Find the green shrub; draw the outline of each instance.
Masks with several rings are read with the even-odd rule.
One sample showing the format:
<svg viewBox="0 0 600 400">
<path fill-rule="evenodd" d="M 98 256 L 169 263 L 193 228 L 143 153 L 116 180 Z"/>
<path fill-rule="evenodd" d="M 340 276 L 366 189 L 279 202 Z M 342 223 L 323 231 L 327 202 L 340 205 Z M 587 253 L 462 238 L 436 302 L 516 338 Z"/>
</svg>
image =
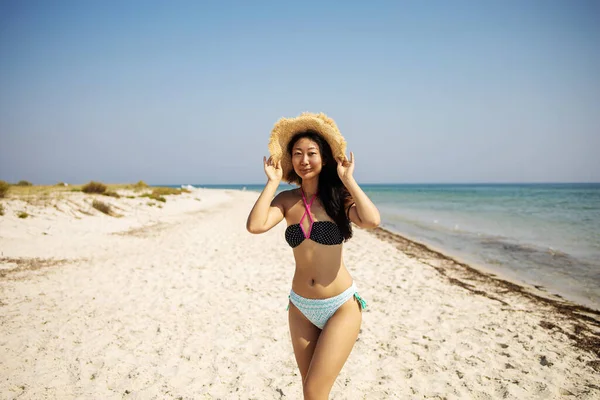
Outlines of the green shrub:
<svg viewBox="0 0 600 400">
<path fill-rule="evenodd" d="M 100 182 L 99 182 L 92 181 L 87 184 L 83 186 L 81 190 L 85 193 L 91 194 L 94 193 L 101 194 L 105 193 L 107 189 L 106 185 Z"/>
<path fill-rule="evenodd" d="M 130 196 L 126 196 L 126 198 L 131 199 L 135 199 L 135 196 L 128 195 Z"/>
<path fill-rule="evenodd" d="M 23 180 L 19 181 L 16 185 L 17 186 L 33 186 L 33 184 L 31 182 Z"/>
<path fill-rule="evenodd" d="M 24 219 L 28 217 L 29 215 L 29 214 L 23 211 L 21 211 L 17 213 L 18 218 Z"/>
<path fill-rule="evenodd" d="M 80 192 L 83 190 L 80 188 L 73 188 L 69 191 L 72 192 Z"/>
<path fill-rule="evenodd" d="M 110 215 L 111 211 L 110 205 L 105 203 L 98 200 L 94 200 L 92 204 L 93 208 L 94 208 L 101 212 L 105 214 Z"/>
<path fill-rule="evenodd" d="M 3 204 L 0 203 L 0 216 L 3 216 L 5 212 L 5 210 Z"/>
<path fill-rule="evenodd" d="M 4 181 L 0 181 L 0 198 L 4 198 L 10 187 L 10 185 L 6 182 Z"/>
</svg>

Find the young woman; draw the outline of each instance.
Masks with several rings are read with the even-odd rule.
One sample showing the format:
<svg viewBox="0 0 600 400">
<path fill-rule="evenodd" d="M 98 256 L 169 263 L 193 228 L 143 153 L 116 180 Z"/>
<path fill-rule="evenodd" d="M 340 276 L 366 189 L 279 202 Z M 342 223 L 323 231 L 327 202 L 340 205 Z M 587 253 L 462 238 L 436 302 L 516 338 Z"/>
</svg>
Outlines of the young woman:
<svg viewBox="0 0 600 400">
<path fill-rule="evenodd" d="M 380 222 L 379 212 L 353 178 L 355 160 L 352 152 L 348 161 L 345 156 L 346 143 L 333 120 L 322 114 L 303 113 L 299 117 L 279 120 L 272 131 L 269 146 L 271 157 L 262 159 L 268 182 L 250 213 L 247 222 L 248 231 L 255 234 L 266 232 L 285 219 L 287 223 L 285 238 L 293 250 L 296 266 L 289 299 L 289 325 L 293 348 L 302 379 L 304 399 L 327 399 L 335 380 L 347 359 L 358 336 L 362 318 L 361 311 L 367 303 L 360 297 L 342 258 L 342 243 L 352 237 L 352 222 L 362 228 L 375 228 Z M 273 199 L 281 179 L 298 184 L 299 188 L 281 192 Z"/>
</svg>

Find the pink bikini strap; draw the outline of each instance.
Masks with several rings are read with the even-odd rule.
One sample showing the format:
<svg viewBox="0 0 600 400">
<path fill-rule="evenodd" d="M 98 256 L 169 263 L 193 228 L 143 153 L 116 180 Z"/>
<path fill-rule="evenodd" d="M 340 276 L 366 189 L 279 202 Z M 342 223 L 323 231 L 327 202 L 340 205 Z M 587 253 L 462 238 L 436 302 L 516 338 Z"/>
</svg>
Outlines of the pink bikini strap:
<svg viewBox="0 0 600 400">
<path fill-rule="evenodd" d="M 310 209 L 317 195 L 317 193 L 315 193 L 315 194 L 311 200 L 308 204 L 306 198 L 302 189 L 301 188 L 301 192 L 303 200 L 305 207 L 305 211 L 301 219 L 299 224 L 306 239 L 310 238 L 310 234 L 312 230 L 312 227 L 314 222 L 312 217 L 310 213 Z M 303 227 L 302 223 L 307 214 L 309 218 L 310 222 L 309 229 L 307 234 Z"/>
</svg>

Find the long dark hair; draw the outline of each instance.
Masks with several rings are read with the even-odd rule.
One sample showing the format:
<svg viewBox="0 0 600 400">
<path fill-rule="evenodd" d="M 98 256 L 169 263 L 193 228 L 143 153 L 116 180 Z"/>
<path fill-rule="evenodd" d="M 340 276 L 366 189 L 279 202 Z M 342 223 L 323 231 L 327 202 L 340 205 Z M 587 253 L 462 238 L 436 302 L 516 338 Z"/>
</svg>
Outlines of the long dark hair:
<svg viewBox="0 0 600 400">
<path fill-rule="evenodd" d="M 334 159 L 331 148 L 327 142 L 320 134 L 312 130 L 308 130 L 302 132 L 296 133 L 289 142 L 287 148 L 288 153 L 292 158 L 292 150 L 297 141 L 303 138 L 307 138 L 315 142 L 319 147 L 322 160 L 324 164 L 319 176 L 318 189 L 318 196 L 328 216 L 336 223 L 346 241 L 353 235 L 351 224 L 345 209 L 346 204 L 351 203 L 351 196 L 347 189 L 342 182 L 337 172 L 337 161 Z M 298 176 L 292 167 L 285 178 L 290 182 L 301 185 L 302 179 Z"/>
</svg>

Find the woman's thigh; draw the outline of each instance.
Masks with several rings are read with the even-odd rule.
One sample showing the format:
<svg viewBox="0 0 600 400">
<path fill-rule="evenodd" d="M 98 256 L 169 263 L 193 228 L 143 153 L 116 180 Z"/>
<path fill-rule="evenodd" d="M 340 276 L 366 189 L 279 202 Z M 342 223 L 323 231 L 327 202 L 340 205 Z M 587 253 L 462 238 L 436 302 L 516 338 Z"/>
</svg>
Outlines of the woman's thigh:
<svg viewBox="0 0 600 400">
<path fill-rule="evenodd" d="M 350 300 L 343 304 L 329 320 L 322 331 L 318 340 L 312 359 L 305 384 L 307 390 L 324 394 L 328 394 L 347 359 L 350 354 L 358 336 L 362 320 L 362 315 L 359 303 L 353 296 Z"/>
<path fill-rule="evenodd" d="M 297 363 L 302 377 L 304 383 L 310 365 L 321 330 L 311 323 L 299 310 L 299 309 L 290 302 L 288 315 L 291 338 L 294 352 Z"/>
</svg>

